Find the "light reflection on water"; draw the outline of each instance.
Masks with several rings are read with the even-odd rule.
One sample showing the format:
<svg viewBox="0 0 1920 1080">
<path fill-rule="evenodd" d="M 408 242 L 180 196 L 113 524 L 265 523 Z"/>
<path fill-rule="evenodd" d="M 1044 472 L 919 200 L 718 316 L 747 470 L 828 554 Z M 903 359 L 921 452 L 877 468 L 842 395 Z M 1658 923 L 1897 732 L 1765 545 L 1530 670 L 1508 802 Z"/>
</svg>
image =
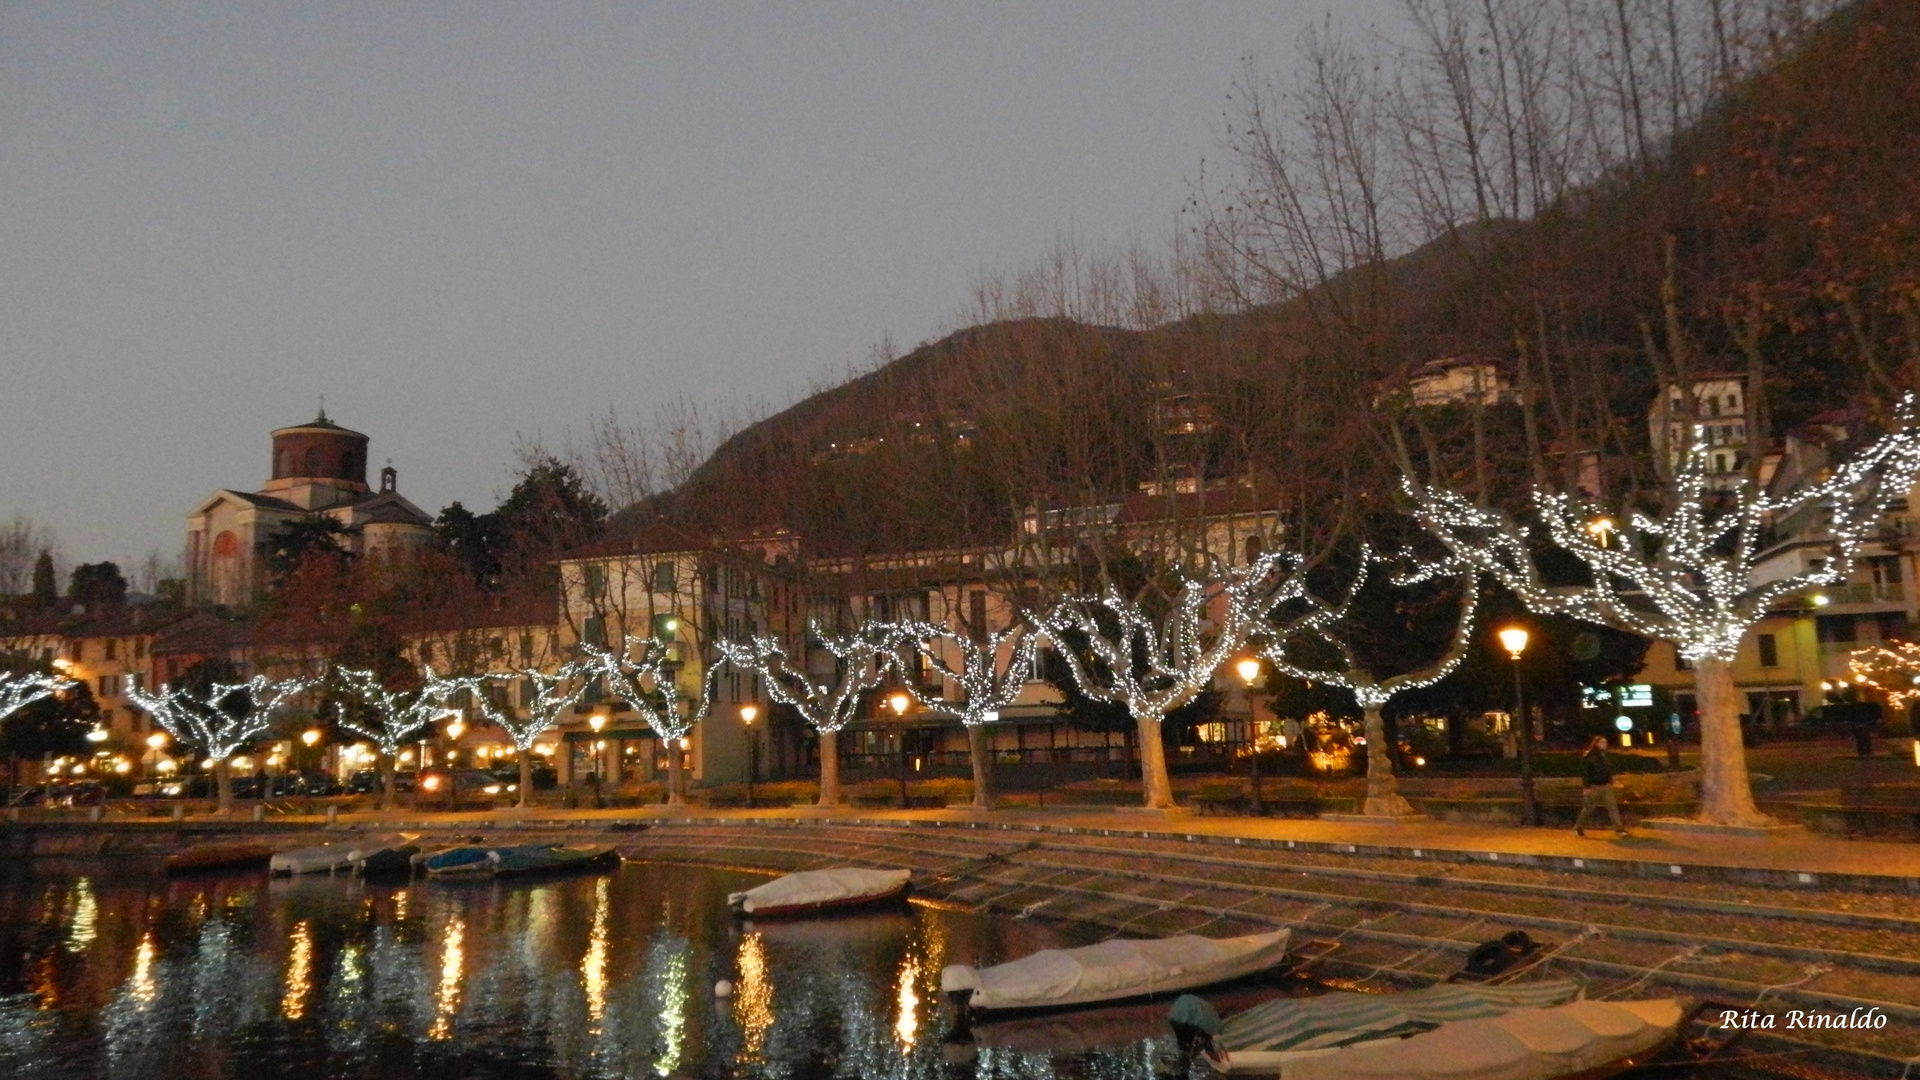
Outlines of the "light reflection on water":
<svg viewBox="0 0 1920 1080">
<path fill-rule="evenodd" d="M 0 879 L 0 1076 L 30 1078 L 361 1077 L 956 1077 L 1148 1077 L 1168 1060 L 1165 1040 L 1140 1041 L 1053 1058 L 1030 1049 L 946 1047 L 937 972 L 948 961 L 991 962 L 1067 941 L 1055 929 L 922 907 L 818 921 L 739 924 L 725 912 L 724 895 L 764 879 L 750 874 L 633 864 L 607 876 L 508 884 L 418 882 L 399 888 L 332 876 L 274 881 L 252 875 L 165 882 L 103 861 L 76 874 L 70 863 L 27 868 Z M 712 993 L 720 978 L 736 986 L 730 1000 Z"/>
</svg>

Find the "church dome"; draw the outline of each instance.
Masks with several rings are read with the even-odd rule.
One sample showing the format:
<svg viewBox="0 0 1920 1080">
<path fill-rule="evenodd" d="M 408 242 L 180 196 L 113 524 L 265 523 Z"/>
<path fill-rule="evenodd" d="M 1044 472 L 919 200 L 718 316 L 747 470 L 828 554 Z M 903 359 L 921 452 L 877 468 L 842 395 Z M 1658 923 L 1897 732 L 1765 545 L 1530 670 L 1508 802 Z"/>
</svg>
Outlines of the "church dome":
<svg viewBox="0 0 1920 1080">
<path fill-rule="evenodd" d="M 366 480 L 368 436 L 346 429 L 328 419 L 323 409 L 316 419 L 304 424 L 272 431 L 272 480 L 294 479 L 339 481 L 365 488 Z"/>
</svg>

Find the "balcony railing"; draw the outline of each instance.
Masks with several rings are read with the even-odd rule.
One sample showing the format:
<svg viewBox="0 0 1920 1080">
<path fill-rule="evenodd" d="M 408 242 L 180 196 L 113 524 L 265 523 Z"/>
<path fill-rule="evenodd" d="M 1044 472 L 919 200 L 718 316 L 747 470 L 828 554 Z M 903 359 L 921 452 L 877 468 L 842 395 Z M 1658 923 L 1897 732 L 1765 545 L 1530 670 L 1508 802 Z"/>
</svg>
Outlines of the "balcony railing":
<svg viewBox="0 0 1920 1080">
<path fill-rule="evenodd" d="M 1904 602 L 1904 582 L 1881 582 L 1876 583 L 1854 583 L 1831 586 L 1822 591 L 1831 605 L 1857 605 L 1888 602 Z"/>
</svg>

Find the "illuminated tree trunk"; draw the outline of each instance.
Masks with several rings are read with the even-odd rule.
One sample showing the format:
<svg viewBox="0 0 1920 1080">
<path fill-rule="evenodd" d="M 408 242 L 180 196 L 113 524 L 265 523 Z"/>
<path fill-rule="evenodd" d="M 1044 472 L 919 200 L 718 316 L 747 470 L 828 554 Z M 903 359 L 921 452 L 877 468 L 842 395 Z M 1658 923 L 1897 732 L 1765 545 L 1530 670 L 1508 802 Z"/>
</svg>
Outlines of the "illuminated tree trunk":
<svg viewBox="0 0 1920 1080">
<path fill-rule="evenodd" d="M 986 725 L 967 725 L 967 732 L 973 779 L 973 790 L 972 807 L 989 810 L 993 804 L 991 781 L 991 751 Z"/>
<path fill-rule="evenodd" d="M 380 764 L 382 788 L 380 806 L 381 810 L 394 810 L 398 804 L 398 786 L 396 753 L 388 752 L 380 754 Z"/>
<path fill-rule="evenodd" d="M 1138 716 L 1137 723 L 1144 807 L 1148 809 L 1168 809 L 1174 806 L 1162 735 L 1163 720 L 1158 716 Z"/>
<path fill-rule="evenodd" d="M 532 748 L 521 749 L 519 756 L 519 795 L 517 806 L 522 809 L 531 808 L 533 781 Z"/>
<path fill-rule="evenodd" d="M 685 787 L 683 752 L 678 739 L 668 738 L 662 740 L 666 747 L 668 760 L 667 805 L 682 805 L 685 801 L 684 791 Z"/>
<path fill-rule="evenodd" d="M 216 792 L 217 808 L 218 812 L 223 815 L 230 812 L 233 806 L 233 793 L 231 769 L 229 758 L 221 758 L 215 761 L 213 769 Z"/>
<path fill-rule="evenodd" d="M 1773 825 L 1773 820 L 1760 812 L 1753 798 L 1740 725 L 1736 694 L 1730 660 L 1708 657 L 1695 662 L 1695 679 L 1701 743 L 1701 793 L 1696 819 L 1705 823 L 1725 825 Z"/>
<path fill-rule="evenodd" d="M 837 745 L 837 731 L 823 731 L 819 733 L 820 777 L 818 805 L 824 807 L 840 806 L 842 802 Z"/>
<path fill-rule="evenodd" d="M 1367 792 L 1361 813 L 1368 816 L 1401 817 L 1416 814 L 1415 810 L 1399 792 L 1392 754 L 1381 709 L 1378 705 L 1368 705 L 1364 711 L 1364 731 L 1367 744 Z"/>
</svg>

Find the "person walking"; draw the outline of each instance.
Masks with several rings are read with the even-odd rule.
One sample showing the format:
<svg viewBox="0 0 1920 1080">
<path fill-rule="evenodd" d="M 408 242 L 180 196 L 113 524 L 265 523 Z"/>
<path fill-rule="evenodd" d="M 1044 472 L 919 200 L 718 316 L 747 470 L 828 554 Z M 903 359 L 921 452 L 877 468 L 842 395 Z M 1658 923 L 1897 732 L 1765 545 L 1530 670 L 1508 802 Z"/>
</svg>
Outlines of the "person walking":
<svg viewBox="0 0 1920 1080">
<path fill-rule="evenodd" d="M 1618 835 L 1623 837 L 1629 834 L 1621 819 L 1613 786 L 1613 770 L 1607 752 L 1607 739 L 1603 736 L 1596 736 L 1590 741 L 1582 759 L 1583 772 L 1582 807 L 1576 820 L 1575 829 L 1577 836 L 1585 837 L 1585 822 L 1596 807 L 1604 807 Z"/>
</svg>

